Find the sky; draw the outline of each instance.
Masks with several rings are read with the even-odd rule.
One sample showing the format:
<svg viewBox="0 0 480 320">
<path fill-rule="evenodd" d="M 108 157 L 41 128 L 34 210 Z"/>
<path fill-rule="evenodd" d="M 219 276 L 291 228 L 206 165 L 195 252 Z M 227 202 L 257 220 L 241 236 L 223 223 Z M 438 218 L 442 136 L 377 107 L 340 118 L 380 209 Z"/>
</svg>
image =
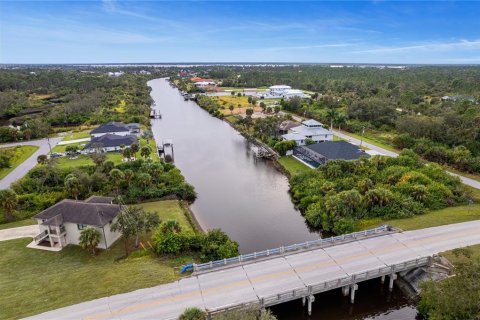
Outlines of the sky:
<svg viewBox="0 0 480 320">
<path fill-rule="evenodd" d="M 480 64 L 480 2 L 428 1 L 417 2 L 383 1 L 311 1 L 241 1 L 112 1 L 0 1 L 0 63 L 162 63 L 185 62 L 268 62 L 313 63 Z"/>
</svg>

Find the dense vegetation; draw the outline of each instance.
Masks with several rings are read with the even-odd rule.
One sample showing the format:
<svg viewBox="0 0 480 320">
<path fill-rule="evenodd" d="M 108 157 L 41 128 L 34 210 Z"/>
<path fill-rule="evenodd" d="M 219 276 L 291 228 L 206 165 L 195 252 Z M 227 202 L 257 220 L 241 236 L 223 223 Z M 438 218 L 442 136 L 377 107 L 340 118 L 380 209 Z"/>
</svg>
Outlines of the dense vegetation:
<svg viewBox="0 0 480 320">
<path fill-rule="evenodd" d="M 358 221 L 362 219 L 373 218 L 387 219 L 408 217 L 421 214 L 428 210 L 439 209 L 449 206 L 454 206 L 466 201 L 468 196 L 458 178 L 452 177 L 447 174 L 438 165 L 425 165 L 411 150 L 404 150 L 399 157 L 395 158 L 376 156 L 371 159 L 361 159 L 355 162 L 339 160 L 331 161 L 315 170 L 294 176 L 290 181 L 293 200 L 304 213 L 307 220 L 311 225 L 326 231 L 332 231 L 339 234 L 353 231 Z"/>
<path fill-rule="evenodd" d="M 55 131 L 66 130 L 70 127 L 80 125 L 92 125 L 110 121 L 135 122 L 148 125 L 148 118 L 151 101 L 148 87 L 144 84 L 154 76 L 135 73 L 126 73 L 119 77 L 108 76 L 104 70 L 87 71 L 69 70 L 40 70 L 30 71 L 26 69 L 20 70 L 0 70 L 0 116 L 5 124 L 10 124 L 14 127 L 0 126 L 0 142 L 13 141 L 45 137 L 53 128 Z"/>
<path fill-rule="evenodd" d="M 246 309 L 235 309 L 215 314 L 209 317 L 207 313 L 199 308 L 187 308 L 180 316 L 177 320 L 204 320 L 208 319 L 221 320 L 276 320 L 277 318 L 268 310 Z"/>
<path fill-rule="evenodd" d="M 174 165 L 162 162 L 147 160 L 139 160 L 123 163 L 115 166 L 113 162 L 105 160 L 94 166 L 84 166 L 76 168 L 60 168 L 53 162 L 39 165 L 30 171 L 24 178 L 13 184 L 12 188 L 17 195 L 16 218 L 26 218 L 48 207 L 65 198 L 84 199 L 94 194 L 105 195 L 118 195 L 125 203 L 136 203 L 150 199 L 159 199 L 169 196 L 190 201 L 194 201 L 196 195 L 192 186 L 187 183 L 179 171 Z"/>
<path fill-rule="evenodd" d="M 467 319 L 475 320 L 480 318 L 480 283 L 479 279 L 480 269 L 480 262 L 478 254 L 474 255 L 470 248 L 453 250 L 454 259 L 462 261 L 455 264 L 455 276 L 443 280 L 439 282 L 432 281 L 428 281 L 422 284 L 422 288 L 421 299 L 418 306 L 418 310 L 426 319 L 435 320 L 440 319 L 444 320 Z"/>
</svg>

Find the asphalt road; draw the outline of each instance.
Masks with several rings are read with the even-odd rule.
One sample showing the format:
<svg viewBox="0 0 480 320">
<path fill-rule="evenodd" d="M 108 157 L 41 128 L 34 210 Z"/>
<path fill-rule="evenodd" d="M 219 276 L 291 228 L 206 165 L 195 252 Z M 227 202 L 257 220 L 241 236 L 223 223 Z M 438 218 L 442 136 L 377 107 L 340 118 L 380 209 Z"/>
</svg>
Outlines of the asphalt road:
<svg viewBox="0 0 480 320">
<path fill-rule="evenodd" d="M 29 170 L 33 168 L 37 163 L 37 157 L 42 154 L 48 154 L 50 149 L 46 138 L 41 140 L 34 140 L 14 143 L 2 144 L 1 143 L 0 148 L 17 146 L 24 145 L 30 145 L 37 146 L 40 148 L 35 152 L 26 160 L 18 166 L 0 181 L 0 189 L 5 189 L 9 187 L 12 183 L 20 179 L 27 174 Z M 54 138 L 50 138 L 50 142 L 51 148 L 55 147 L 62 139 L 61 137 L 56 137 Z"/>
<path fill-rule="evenodd" d="M 304 290 L 308 286 L 326 282 L 332 283 L 339 279 L 367 272 L 376 272 L 400 263 L 430 256 L 444 251 L 476 244 L 480 244 L 480 221 L 468 222 L 399 233 L 392 233 L 315 250 L 274 257 L 270 260 L 259 261 L 189 277 L 167 284 L 94 300 L 40 314 L 27 319 L 176 319 L 188 307 L 197 307 L 210 310 L 250 302 L 258 303 L 261 298 L 275 297 L 280 293 Z"/>
</svg>

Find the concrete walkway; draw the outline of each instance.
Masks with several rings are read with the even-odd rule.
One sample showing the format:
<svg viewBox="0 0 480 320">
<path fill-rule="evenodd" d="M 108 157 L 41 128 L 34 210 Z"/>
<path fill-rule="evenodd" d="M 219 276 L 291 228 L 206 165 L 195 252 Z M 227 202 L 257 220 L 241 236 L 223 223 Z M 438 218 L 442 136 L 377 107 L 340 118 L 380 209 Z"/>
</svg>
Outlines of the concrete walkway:
<svg viewBox="0 0 480 320">
<path fill-rule="evenodd" d="M 12 183 L 20 179 L 26 175 L 30 169 L 32 169 L 37 163 L 37 157 L 40 155 L 50 153 L 50 148 L 47 139 L 40 140 L 24 141 L 21 142 L 4 144 L 0 144 L 0 148 L 9 147 L 19 146 L 24 145 L 30 145 L 37 146 L 40 148 L 35 152 L 27 159 L 18 166 L 0 181 L 0 189 L 5 189 L 9 188 Z M 58 137 L 50 138 L 50 143 L 52 149 L 63 139 Z"/>
<path fill-rule="evenodd" d="M 38 225 L 29 225 L 31 226 L 26 226 L 6 229 L 2 230 L 0 230 L 0 241 L 4 241 L 9 240 L 21 238 L 28 238 L 28 237 L 32 238 L 40 233 L 40 230 Z"/>
<path fill-rule="evenodd" d="M 91 140 L 91 138 L 80 138 L 82 139 L 70 140 L 62 141 L 57 144 L 59 145 L 67 145 L 76 143 L 87 142 Z"/>
<path fill-rule="evenodd" d="M 307 286 L 316 288 L 319 283 L 338 283 L 338 279 L 353 278 L 358 280 L 358 285 L 362 287 L 362 275 L 381 270 L 402 270 L 390 267 L 413 260 L 417 261 L 444 251 L 476 244 L 480 244 L 480 220 L 399 233 L 392 233 L 376 237 L 358 240 L 328 247 L 278 256 L 274 256 L 269 260 L 257 261 L 188 277 L 172 283 L 103 298 L 55 310 L 35 316 L 28 319 L 163 319 L 176 319 L 188 307 L 197 307 L 211 310 L 247 303 L 257 303 L 291 293 L 297 299 L 301 299 L 301 295 L 296 296 L 293 292 L 304 292 Z"/>
</svg>

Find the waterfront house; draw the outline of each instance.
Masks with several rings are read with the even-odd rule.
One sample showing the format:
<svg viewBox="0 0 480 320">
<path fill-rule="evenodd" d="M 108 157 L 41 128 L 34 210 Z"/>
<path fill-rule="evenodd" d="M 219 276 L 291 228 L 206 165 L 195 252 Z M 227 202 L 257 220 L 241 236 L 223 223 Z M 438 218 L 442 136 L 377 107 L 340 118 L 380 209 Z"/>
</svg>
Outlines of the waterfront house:
<svg viewBox="0 0 480 320">
<path fill-rule="evenodd" d="M 91 140 L 83 149 L 87 152 L 94 152 L 99 151 L 103 152 L 120 151 L 122 145 L 129 148 L 133 144 L 138 144 L 138 140 L 137 136 L 129 134 L 127 135 L 106 134 L 98 137 L 93 137 Z"/>
<path fill-rule="evenodd" d="M 310 139 L 315 142 L 332 141 L 333 139 L 333 132 L 323 127 L 322 123 L 312 119 L 303 121 L 301 125 L 296 126 L 290 128 L 288 133 L 282 136 L 282 140 L 291 140 L 296 141 L 298 146 L 305 145 L 305 140 Z"/>
<path fill-rule="evenodd" d="M 130 128 L 126 125 L 124 123 L 111 121 L 107 123 L 103 124 L 96 128 L 91 131 L 90 134 L 93 137 L 91 138 L 100 137 L 107 134 L 112 134 L 122 136 L 128 135 L 131 133 Z"/>
<path fill-rule="evenodd" d="M 291 128 L 296 127 L 299 125 L 298 123 L 290 120 L 285 120 L 287 121 L 283 121 L 278 127 L 278 133 L 282 135 L 285 134 L 287 134 Z"/>
<path fill-rule="evenodd" d="M 345 141 L 327 141 L 310 145 L 300 146 L 293 149 L 293 156 L 312 167 L 317 167 L 331 160 L 356 160 L 363 156 L 368 157 L 370 156 L 362 149 L 358 146 L 349 143 Z"/>
<path fill-rule="evenodd" d="M 112 203 L 113 198 L 109 197 L 93 196 L 83 201 L 65 199 L 46 209 L 34 216 L 40 228 L 40 232 L 29 246 L 35 248 L 44 248 L 57 251 L 70 244 L 78 245 L 81 231 L 87 227 L 94 227 L 100 234 L 100 241 L 96 248 L 108 249 L 122 234 L 119 232 L 112 232 L 109 227 L 115 220 L 122 209 L 120 205 Z"/>
</svg>

